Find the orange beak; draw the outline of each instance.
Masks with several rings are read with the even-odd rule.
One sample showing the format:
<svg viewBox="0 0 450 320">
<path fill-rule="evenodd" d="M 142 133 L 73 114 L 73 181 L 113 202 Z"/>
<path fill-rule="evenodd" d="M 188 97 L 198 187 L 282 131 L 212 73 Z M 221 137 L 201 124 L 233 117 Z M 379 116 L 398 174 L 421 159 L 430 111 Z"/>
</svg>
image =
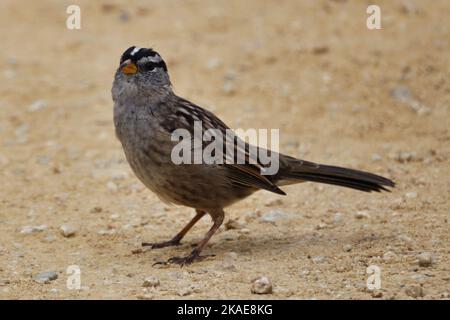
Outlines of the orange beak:
<svg viewBox="0 0 450 320">
<path fill-rule="evenodd" d="M 134 63 L 129 59 L 125 61 L 120 65 L 120 67 L 121 71 L 126 74 L 135 74 L 137 71 L 137 67 L 135 63 Z"/>
</svg>

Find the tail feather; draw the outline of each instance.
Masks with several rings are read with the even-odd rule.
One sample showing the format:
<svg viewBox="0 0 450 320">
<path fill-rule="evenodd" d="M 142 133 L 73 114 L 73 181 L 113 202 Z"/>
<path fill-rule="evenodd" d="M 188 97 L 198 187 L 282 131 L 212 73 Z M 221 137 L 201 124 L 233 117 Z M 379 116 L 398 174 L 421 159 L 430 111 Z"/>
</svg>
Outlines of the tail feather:
<svg viewBox="0 0 450 320">
<path fill-rule="evenodd" d="M 339 167 L 334 166 L 322 165 L 310 162 L 297 160 L 293 163 L 290 163 L 288 170 L 284 172 L 282 179 L 293 180 L 309 181 L 341 186 L 367 192 L 375 191 L 376 192 L 386 191 L 390 192 L 390 190 L 385 187 L 395 187 L 395 183 L 391 180 L 378 175 L 367 172 Z"/>
</svg>

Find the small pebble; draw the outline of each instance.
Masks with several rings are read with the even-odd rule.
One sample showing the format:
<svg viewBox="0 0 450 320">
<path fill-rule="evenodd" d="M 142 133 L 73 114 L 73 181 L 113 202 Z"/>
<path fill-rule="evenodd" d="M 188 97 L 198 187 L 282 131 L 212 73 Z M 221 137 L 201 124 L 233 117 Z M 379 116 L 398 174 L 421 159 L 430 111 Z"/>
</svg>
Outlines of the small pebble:
<svg viewBox="0 0 450 320">
<path fill-rule="evenodd" d="M 193 287 L 184 287 L 186 288 L 179 289 L 177 292 L 178 295 L 181 296 L 187 296 L 193 293 L 194 292 L 192 288 Z"/>
<path fill-rule="evenodd" d="M 383 292 L 379 290 L 375 290 L 377 289 L 373 290 L 371 294 L 373 298 L 379 298 L 383 297 Z"/>
<path fill-rule="evenodd" d="M 207 64 L 207 68 L 211 70 L 215 69 L 220 66 L 221 63 L 219 59 L 217 58 L 212 58 L 208 60 Z"/>
<path fill-rule="evenodd" d="M 98 213 L 102 212 L 103 208 L 102 210 L 102 207 L 97 206 L 93 208 L 90 210 L 90 213 Z"/>
<path fill-rule="evenodd" d="M 25 226 L 20 229 L 20 233 L 23 234 L 30 234 L 40 232 L 46 231 L 47 227 L 46 225 L 38 225 L 36 226 Z"/>
<path fill-rule="evenodd" d="M 337 223 L 341 222 L 343 218 L 343 214 L 339 212 L 337 212 L 336 214 L 335 212 L 333 219 L 333 223 L 337 224 Z"/>
<path fill-rule="evenodd" d="M 405 293 L 409 296 L 415 298 L 423 297 L 425 295 L 422 287 L 418 285 L 414 285 L 410 286 L 407 286 L 405 289 Z"/>
<path fill-rule="evenodd" d="M 116 213 L 115 214 L 111 214 L 110 217 L 110 219 L 114 220 L 118 220 L 120 217 L 120 215 Z"/>
<path fill-rule="evenodd" d="M 382 159 L 380 155 L 378 154 L 373 154 L 372 157 L 372 161 L 377 162 L 375 161 L 380 161 Z"/>
<path fill-rule="evenodd" d="M 432 265 L 433 261 L 433 259 L 431 253 L 427 252 L 424 252 L 418 255 L 418 263 L 420 267 L 429 267 Z"/>
<path fill-rule="evenodd" d="M 222 264 L 222 268 L 225 270 L 234 271 L 237 269 L 235 263 L 237 258 L 237 254 L 234 252 L 229 252 L 225 254 L 224 257 Z"/>
<path fill-rule="evenodd" d="M 106 235 L 113 235 L 117 232 L 116 231 L 115 229 L 102 229 L 100 230 L 96 233 L 103 236 Z"/>
<path fill-rule="evenodd" d="M 383 260 L 386 262 L 392 262 L 396 261 L 398 257 L 397 254 L 392 251 L 387 251 L 383 256 Z"/>
<path fill-rule="evenodd" d="M 74 226 L 68 225 L 63 225 L 60 227 L 60 231 L 61 235 L 67 238 L 75 236 L 78 230 Z"/>
<path fill-rule="evenodd" d="M 115 171 L 110 174 L 110 175 L 113 180 L 124 180 L 128 178 L 129 176 L 127 172 L 123 171 Z"/>
<path fill-rule="evenodd" d="M 119 20 L 123 22 L 128 22 L 130 19 L 131 18 L 129 13 L 125 11 L 121 11 L 119 14 Z"/>
<path fill-rule="evenodd" d="M 287 218 L 287 214 L 281 211 L 272 211 L 263 215 L 260 219 L 261 221 L 266 222 L 274 222 L 283 219 Z"/>
<path fill-rule="evenodd" d="M 370 218 L 370 216 L 368 212 L 369 211 L 364 210 L 362 211 L 357 211 L 355 214 L 355 218 L 357 219 Z"/>
<path fill-rule="evenodd" d="M 48 103 L 44 100 L 36 100 L 28 107 L 28 111 L 31 112 L 35 112 L 42 109 L 46 108 L 48 105 Z"/>
<path fill-rule="evenodd" d="M 396 160 L 401 163 L 411 162 L 417 160 L 417 156 L 415 152 L 400 152 L 395 156 L 395 160 Z"/>
<path fill-rule="evenodd" d="M 117 191 L 118 187 L 114 182 L 110 181 L 109 181 L 106 186 L 107 186 L 107 187 L 109 190 L 114 192 Z"/>
<path fill-rule="evenodd" d="M 149 293 L 144 293 L 146 294 L 140 294 L 136 296 L 137 299 L 142 300 L 150 300 L 154 299 L 154 295 Z"/>
<path fill-rule="evenodd" d="M 391 96 L 398 100 L 403 102 L 408 100 L 412 98 L 412 94 L 409 88 L 405 86 L 398 86 L 391 91 Z"/>
<path fill-rule="evenodd" d="M 275 198 L 273 199 L 269 199 L 265 202 L 265 206 L 269 207 L 272 206 L 278 206 L 282 204 L 282 200 L 280 199 Z"/>
<path fill-rule="evenodd" d="M 56 237 L 53 235 L 48 235 L 46 236 L 45 236 L 43 240 L 48 243 L 52 243 L 52 242 L 56 241 Z"/>
<path fill-rule="evenodd" d="M 313 263 L 318 264 L 323 263 L 325 261 L 325 257 L 323 256 L 316 256 L 312 258 Z"/>
<path fill-rule="evenodd" d="M 224 225 L 226 230 L 241 229 L 243 226 L 244 225 L 236 220 L 230 219 Z"/>
<path fill-rule="evenodd" d="M 348 245 L 344 245 L 343 249 L 345 250 L 343 251 L 350 252 L 353 248 L 354 247 L 350 244 L 346 244 Z"/>
<path fill-rule="evenodd" d="M 405 197 L 409 199 L 413 199 L 417 198 L 418 195 L 417 192 L 409 192 L 405 194 Z"/>
<path fill-rule="evenodd" d="M 243 228 L 239 230 L 240 235 L 241 234 L 245 234 L 243 235 L 247 234 L 250 234 L 251 230 L 250 232 L 250 229 L 246 228 Z"/>
<path fill-rule="evenodd" d="M 319 55 L 328 53 L 329 51 L 329 47 L 325 46 L 317 46 L 312 49 L 312 53 L 315 55 Z"/>
<path fill-rule="evenodd" d="M 226 95 L 233 95 L 236 91 L 234 83 L 230 81 L 226 81 L 223 85 L 222 88 L 222 92 Z"/>
<path fill-rule="evenodd" d="M 411 244 L 413 241 L 414 240 L 410 237 L 406 235 L 402 234 L 403 235 L 399 235 L 398 238 L 400 240 L 406 243 Z"/>
<path fill-rule="evenodd" d="M 150 276 L 146 278 L 145 279 L 142 285 L 144 287 L 156 287 L 160 285 L 160 282 L 158 278 L 154 276 Z"/>
<path fill-rule="evenodd" d="M 57 279 L 58 277 L 58 273 L 54 271 L 48 271 L 50 272 L 46 272 L 40 273 L 34 276 L 34 280 L 39 283 L 49 283 L 49 282 Z"/>
<path fill-rule="evenodd" d="M 251 289 L 251 293 L 256 294 L 271 294 L 273 290 L 272 285 L 272 284 L 269 278 L 263 276 L 258 278 L 253 281 Z"/>
<path fill-rule="evenodd" d="M 315 226 L 316 231 L 317 230 L 320 230 L 325 229 L 329 226 L 325 223 L 321 223 Z"/>
</svg>

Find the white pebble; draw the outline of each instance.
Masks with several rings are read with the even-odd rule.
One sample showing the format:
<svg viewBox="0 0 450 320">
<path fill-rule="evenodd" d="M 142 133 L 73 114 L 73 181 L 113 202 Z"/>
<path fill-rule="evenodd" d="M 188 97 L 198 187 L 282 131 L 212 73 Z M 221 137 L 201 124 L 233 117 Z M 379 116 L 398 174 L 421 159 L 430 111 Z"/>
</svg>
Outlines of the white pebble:
<svg viewBox="0 0 450 320">
<path fill-rule="evenodd" d="M 75 236 L 78 230 L 74 226 L 68 225 L 63 225 L 60 227 L 60 231 L 61 235 L 68 238 L 69 237 Z"/>
<path fill-rule="evenodd" d="M 45 100 L 36 100 L 28 107 L 28 111 L 30 112 L 34 112 L 45 108 L 49 105 L 48 104 Z"/>
<path fill-rule="evenodd" d="M 251 288 L 251 292 L 254 294 L 271 294 L 273 290 L 271 280 L 267 277 L 263 276 L 258 278 L 254 280 Z"/>
<path fill-rule="evenodd" d="M 418 260 L 419 266 L 424 267 L 428 267 L 432 265 L 433 261 L 433 259 L 431 253 L 427 252 L 424 252 L 418 255 Z"/>
<path fill-rule="evenodd" d="M 343 214 L 339 212 L 338 212 L 336 213 L 335 214 L 333 220 L 333 221 L 335 224 L 340 222 L 340 220 L 341 222 L 343 218 Z"/>
<path fill-rule="evenodd" d="M 409 199 L 412 199 L 417 198 L 418 195 L 417 192 L 409 192 L 405 194 L 405 197 Z"/>
<path fill-rule="evenodd" d="M 281 219 L 285 219 L 287 216 L 287 214 L 281 211 L 272 211 L 263 215 L 260 219 L 261 220 L 265 222 L 274 222 Z"/>
<path fill-rule="evenodd" d="M 21 228 L 20 233 L 25 234 L 30 234 L 40 232 L 46 231 L 47 227 L 46 225 L 39 225 L 37 226 L 25 226 Z"/>
<path fill-rule="evenodd" d="M 323 256 L 316 256 L 312 258 L 313 263 L 318 264 L 323 263 L 325 261 L 325 257 Z"/>
<path fill-rule="evenodd" d="M 364 210 L 362 211 L 357 211 L 355 215 L 356 220 L 357 219 L 370 218 L 370 216 L 368 212 L 369 211 Z"/>
<path fill-rule="evenodd" d="M 158 278 L 154 276 L 150 276 L 146 278 L 145 279 L 142 285 L 144 287 L 156 287 L 160 285 L 160 282 Z"/>
</svg>

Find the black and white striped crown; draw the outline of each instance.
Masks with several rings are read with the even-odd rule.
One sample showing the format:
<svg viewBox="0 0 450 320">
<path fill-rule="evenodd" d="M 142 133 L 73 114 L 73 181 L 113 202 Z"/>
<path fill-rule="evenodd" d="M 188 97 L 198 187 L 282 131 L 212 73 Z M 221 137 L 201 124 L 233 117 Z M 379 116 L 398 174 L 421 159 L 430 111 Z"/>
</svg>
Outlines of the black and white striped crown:
<svg viewBox="0 0 450 320">
<path fill-rule="evenodd" d="M 145 61 L 145 63 L 150 63 L 154 65 L 154 67 L 158 67 L 162 68 L 167 72 L 167 67 L 164 61 L 158 53 L 151 48 L 143 48 L 132 46 L 125 51 L 122 55 L 120 60 L 120 64 L 127 60 L 131 60 L 132 62 L 136 64 L 140 61 Z"/>
</svg>

